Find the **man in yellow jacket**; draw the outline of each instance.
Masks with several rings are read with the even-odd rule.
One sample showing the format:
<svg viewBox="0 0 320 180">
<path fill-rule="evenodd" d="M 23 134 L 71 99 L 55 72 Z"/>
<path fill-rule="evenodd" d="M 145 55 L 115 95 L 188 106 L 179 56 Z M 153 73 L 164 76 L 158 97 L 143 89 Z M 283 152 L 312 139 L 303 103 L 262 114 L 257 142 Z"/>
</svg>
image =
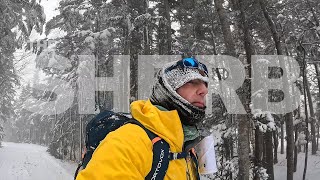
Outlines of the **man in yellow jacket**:
<svg viewBox="0 0 320 180">
<path fill-rule="evenodd" d="M 205 117 L 205 102 L 208 91 L 208 72 L 206 66 L 193 58 L 185 58 L 179 61 L 170 63 L 164 66 L 157 74 L 157 80 L 152 89 L 152 93 L 149 100 L 141 100 L 133 102 L 130 106 L 132 116 L 148 129 L 164 140 L 169 144 L 171 153 L 189 151 L 191 148 L 187 145 L 199 140 L 200 135 L 195 125 Z M 99 145 L 95 151 L 90 161 L 84 170 L 80 171 L 76 180 L 99 180 L 112 179 L 119 180 L 123 179 L 136 180 L 140 180 L 145 179 L 151 169 L 153 160 L 153 145 L 144 129 L 134 124 L 126 124 L 118 129 L 109 133 Z M 165 175 L 164 179 L 171 180 L 199 179 L 199 175 L 193 158 L 187 157 L 187 158 L 170 161 L 169 166 Z"/>
</svg>

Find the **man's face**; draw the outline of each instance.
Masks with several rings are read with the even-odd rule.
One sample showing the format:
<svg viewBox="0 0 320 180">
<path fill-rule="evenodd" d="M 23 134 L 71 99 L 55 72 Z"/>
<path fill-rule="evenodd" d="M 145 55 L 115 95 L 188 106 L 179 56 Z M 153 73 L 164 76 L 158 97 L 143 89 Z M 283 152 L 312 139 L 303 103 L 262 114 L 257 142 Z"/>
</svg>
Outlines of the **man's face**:
<svg viewBox="0 0 320 180">
<path fill-rule="evenodd" d="M 201 80 L 197 79 L 195 80 L 190 81 L 182 86 L 176 90 L 178 94 L 189 102 L 193 105 L 198 107 L 201 108 L 205 108 L 206 100 L 206 95 L 208 92 L 207 84 Z"/>
</svg>

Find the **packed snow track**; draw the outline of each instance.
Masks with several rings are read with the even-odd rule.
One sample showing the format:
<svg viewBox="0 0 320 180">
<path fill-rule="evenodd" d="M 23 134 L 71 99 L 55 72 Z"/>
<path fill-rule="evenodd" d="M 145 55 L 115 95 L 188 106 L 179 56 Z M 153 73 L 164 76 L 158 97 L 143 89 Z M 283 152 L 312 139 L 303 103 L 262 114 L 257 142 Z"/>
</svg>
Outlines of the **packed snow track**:
<svg viewBox="0 0 320 180">
<path fill-rule="evenodd" d="M 73 179 L 74 164 L 69 163 L 58 160 L 53 157 L 46 152 L 47 148 L 42 146 L 31 144 L 25 144 L 6 142 L 2 142 L 2 146 L 0 149 L 0 180 L 63 180 L 69 180 Z"/>
</svg>

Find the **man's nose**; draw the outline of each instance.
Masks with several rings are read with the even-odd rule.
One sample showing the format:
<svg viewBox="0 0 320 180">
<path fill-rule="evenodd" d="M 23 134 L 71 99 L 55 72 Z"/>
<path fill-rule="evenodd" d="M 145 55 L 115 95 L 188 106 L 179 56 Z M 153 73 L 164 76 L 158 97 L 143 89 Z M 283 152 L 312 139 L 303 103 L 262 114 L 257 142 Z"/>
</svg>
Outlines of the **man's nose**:
<svg viewBox="0 0 320 180">
<path fill-rule="evenodd" d="M 207 84 L 204 82 L 203 82 L 199 84 L 198 93 L 199 95 L 203 96 L 207 95 L 208 91 Z"/>
</svg>

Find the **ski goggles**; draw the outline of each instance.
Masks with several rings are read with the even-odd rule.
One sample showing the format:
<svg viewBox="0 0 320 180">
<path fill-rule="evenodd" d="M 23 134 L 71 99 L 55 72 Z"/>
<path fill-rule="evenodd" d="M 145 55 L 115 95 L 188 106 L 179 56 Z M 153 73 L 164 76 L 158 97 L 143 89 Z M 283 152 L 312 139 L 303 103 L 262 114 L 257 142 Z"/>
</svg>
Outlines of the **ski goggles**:
<svg viewBox="0 0 320 180">
<path fill-rule="evenodd" d="M 202 75 L 208 77 L 208 70 L 206 66 L 194 58 L 190 57 L 189 58 L 185 58 L 179 61 L 175 64 L 169 67 L 165 70 L 166 73 L 178 67 L 186 68 L 197 69 L 198 69 L 201 74 Z"/>
</svg>

